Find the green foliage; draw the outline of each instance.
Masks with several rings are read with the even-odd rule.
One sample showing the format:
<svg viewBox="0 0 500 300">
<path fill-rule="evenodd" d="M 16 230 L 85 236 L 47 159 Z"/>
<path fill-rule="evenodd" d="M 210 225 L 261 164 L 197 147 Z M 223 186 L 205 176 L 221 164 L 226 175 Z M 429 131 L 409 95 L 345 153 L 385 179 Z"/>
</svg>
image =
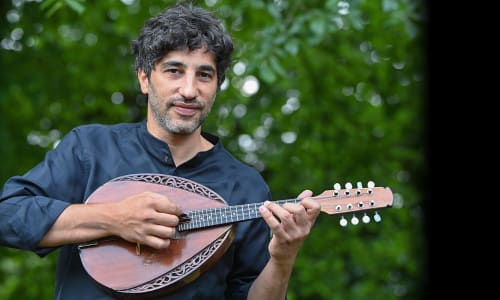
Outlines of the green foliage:
<svg viewBox="0 0 500 300">
<path fill-rule="evenodd" d="M 55 277 L 55 255 L 49 255 L 47 259 L 41 259 L 33 253 L 21 252 L 15 250 L 4 248 L 0 248 L 0 299 L 53 299 L 53 289 Z"/>
<path fill-rule="evenodd" d="M 43 9 L 47 11 L 46 14 L 47 17 L 50 17 L 63 6 L 66 5 L 78 13 L 81 14 L 85 11 L 85 6 L 81 3 L 85 0 L 46 0 L 39 6 Z"/>
<path fill-rule="evenodd" d="M 374 180 L 377 186 L 390 186 L 395 195 L 395 207 L 382 211 L 383 222 L 344 228 L 338 226 L 338 218 L 322 215 L 300 252 L 290 286 L 288 299 L 420 299 L 425 293 L 427 250 L 423 227 L 425 220 L 423 213 L 427 173 L 425 147 L 425 8 L 420 1 L 395 0 L 373 1 L 312 0 L 308 1 L 221 0 L 199 2 L 223 17 L 225 27 L 233 34 L 236 45 L 234 67 L 228 74 L 228 84 L 219 95 L 214 109 L 203 128 L 221 136 L 227 149 L 259 170 L 271 185 L 275 199 L 288 198 L 307 188 L 319 193 L 337 183 Z M 41 2 L 16 1 L 0 3 L 0 15 L 5 23 L 0 26 L 0 140 L 6 141 L 0 149 L 0 156 L 4 158 L 0 176 L 2 182 L 12 175 L 22 174 L 43 158 L 46 151 L 74 126 L 91 122 L 109 123 L 139 121 L 145 116 L 146 100 L 140 93 L 134 72 L 130 41 L 136 37 L 144 21 L 175 1 L 117 1 L 48 0 Z M 55 254 L 41 260 L 32 254 L 0 247 L 0 299 L 50 299 L 52 294 Z M 259 88 L 255 94 L 244 93 L 250 75 L 258 80 Z"/>
</svg>

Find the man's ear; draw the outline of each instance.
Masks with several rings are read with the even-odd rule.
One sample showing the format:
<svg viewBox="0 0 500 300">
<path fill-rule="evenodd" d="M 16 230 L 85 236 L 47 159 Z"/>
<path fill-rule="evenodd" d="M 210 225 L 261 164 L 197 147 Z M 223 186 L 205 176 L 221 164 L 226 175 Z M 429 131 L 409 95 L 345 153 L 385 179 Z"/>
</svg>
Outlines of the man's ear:
<svg viewBox="0 0 500 300">
<path fill-rule="evenodd" d="M 149 86 L 149 80 L 147 75 L 144 71 L 140 69 L 137 73 L 138 80 L 140 84 L 141 90 L 143 94 L 148 94 Z"/>
</svg>

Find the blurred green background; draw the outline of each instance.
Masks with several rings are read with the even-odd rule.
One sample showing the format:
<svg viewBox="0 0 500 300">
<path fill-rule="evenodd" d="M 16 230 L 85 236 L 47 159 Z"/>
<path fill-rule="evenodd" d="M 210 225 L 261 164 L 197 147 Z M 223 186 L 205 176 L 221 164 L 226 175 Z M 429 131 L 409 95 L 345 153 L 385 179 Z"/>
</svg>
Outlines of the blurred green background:
<svg viewBox="0 0 500 300">
<path fill-rule="evenodd" d="M 389 186 L 394 193 L 394 207 L 381 211 L 383 222 L 339 227 L 339 217 L 322 214 L 300 252 L 290 284 L 289 299 L 424 299 L 428 288 L 428 248 L 425 207 L 428 175 L 426 149 L 426 43 L 427 11 L 423 2 L 406 0 L 358 0 L 348 1 L 326 0 L 206 0 L 197 2 L 221 17 L 227 30 L 233 35 L 236 48 L 233 65 L 204 129 L 220 136 L 228 150 L 244 161 L 256 167 L 268 181 L 275 199 L 291 198 L 307 187 L 317 193 L 332 188 L 332 184 L 373 180 L 377 186 Z M 109 123 L 139 121 L 146 115 L 146 99 L 140 92 L 134 72 L 130 41 L 136 37 L 145 20 L 176 1 L 104 0 L 49 0 L 43 1 L 9 0 L 0 2 L 0 157 L 0 182 L 27 171 L 73 127 L 86 123 Z M 43 259 L 31 253 L 0 247 L 0 299 L 52 299 L 56 252 Z"/>
</svg>

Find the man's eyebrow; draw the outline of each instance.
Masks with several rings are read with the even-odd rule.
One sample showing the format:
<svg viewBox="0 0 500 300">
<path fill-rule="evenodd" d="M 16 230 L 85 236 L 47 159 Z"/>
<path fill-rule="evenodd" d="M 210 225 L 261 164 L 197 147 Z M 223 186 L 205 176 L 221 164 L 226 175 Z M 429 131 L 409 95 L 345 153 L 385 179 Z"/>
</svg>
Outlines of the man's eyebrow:
<svg viewBox="0 0 500 300">
<path fill-rule="evenodd" d="M 201 71 L 205 71 L 215 73 L 215 68 L 211 65 L 200 65 L 197 69 Z"/>
<path fill-rule="evenodd" d="M 164 68 L 171 67 L 182 67 L 186 68 L 187 66 L 187 65 L 179 61 L 175 61 L 174 60 L 170 61 L 167 61 L 160 64 L 160 66 Z"/>
</svg>

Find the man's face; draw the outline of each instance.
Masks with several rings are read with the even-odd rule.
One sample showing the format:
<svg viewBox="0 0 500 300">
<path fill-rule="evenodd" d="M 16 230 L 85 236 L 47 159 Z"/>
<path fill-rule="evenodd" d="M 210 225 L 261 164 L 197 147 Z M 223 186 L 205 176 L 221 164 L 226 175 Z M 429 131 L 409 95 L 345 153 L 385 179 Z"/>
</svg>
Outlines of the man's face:
<svg viewBox="0 0 500 300">
<path fill-rule="evenodd" d="M 217 91 L 217 73 L 215 61 L 213 55 L 204 49 L 198 49 L 193 51 L 185 50 L 171 51 L 156 63 L 149 79 L 143 71 L 139 71 L 138 76 L 142 92 L 148 95 L 148 122 L 154 122 L 153 126 L 154 130 L 164 130 L 163 134 L 190 134 L 200 127 L 210 111 L 214 102 Z"/>
</svg>

